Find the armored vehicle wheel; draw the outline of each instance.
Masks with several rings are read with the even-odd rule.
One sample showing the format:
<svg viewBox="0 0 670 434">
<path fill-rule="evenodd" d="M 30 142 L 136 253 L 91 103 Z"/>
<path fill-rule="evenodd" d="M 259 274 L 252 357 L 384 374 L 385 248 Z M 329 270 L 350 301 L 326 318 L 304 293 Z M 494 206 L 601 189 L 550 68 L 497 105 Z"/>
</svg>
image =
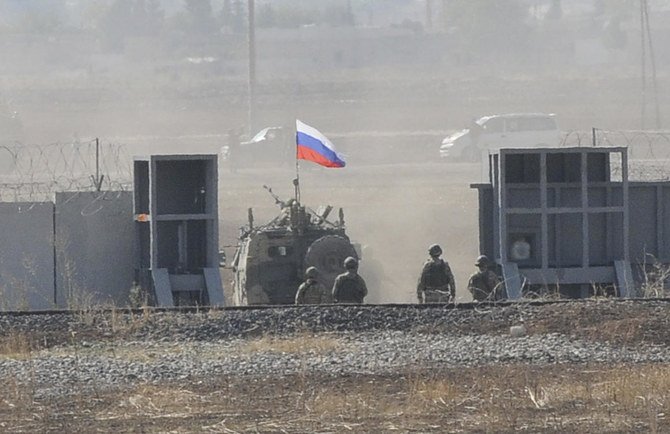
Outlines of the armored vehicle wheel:
<svg viewBox="0 0 670 434">
<path fill-rule="evenodd" d="M 314 266 L 318 268 L 320 275 L 320 280 L 327 288 L 331 288 L 337 275 L 344 272 L 343 261 L 350 256 L 357 258 L 358 256 L 354 248 L 348 239 L 337 235 L 328 235 L 315 240 L 309 247 L 305 255 L 305 268 Z"/>
</svg>

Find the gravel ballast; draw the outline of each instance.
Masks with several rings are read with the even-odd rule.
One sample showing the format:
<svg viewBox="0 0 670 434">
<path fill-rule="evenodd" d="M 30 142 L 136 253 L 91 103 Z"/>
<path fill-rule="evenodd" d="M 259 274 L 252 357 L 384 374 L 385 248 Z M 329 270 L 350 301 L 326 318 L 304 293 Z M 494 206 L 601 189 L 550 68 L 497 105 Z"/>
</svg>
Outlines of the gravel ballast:
<svg viewBox="0 0 670 434">
<path fill-rule="evenodd" d="M 297 373 L 334 375 L 407 373 L 412 370 L 443 366 L 466 367 L 507 364 L 670 363 L 667 321 L 670 305 L 664 301 L 635 303 L 629 302 L 599 301 L 537 306 L 521 305 L 460 310 L 441 307 L 308 307 L 304 308 L 216 311 L 196 313 L 152 313 L 142 316 L 109 312 L 31 316 L 0 315 L 0 336 L 6 341 L 26 335 L 41 348 L 23 355 L 0 354 L 0 380 L 30 384 L 38 394 L 60 394 L 83 388 L 101 389 L 141 383 L 187 380 L 204 381 L 213 376 L 279 376 Z M 519 337 L 510 337 L 509 326 L 523 324 L 529 334 Z M 633 341 L 612 329 L 620 326 L 629 333 L 636 333 Z"/>
</svg>

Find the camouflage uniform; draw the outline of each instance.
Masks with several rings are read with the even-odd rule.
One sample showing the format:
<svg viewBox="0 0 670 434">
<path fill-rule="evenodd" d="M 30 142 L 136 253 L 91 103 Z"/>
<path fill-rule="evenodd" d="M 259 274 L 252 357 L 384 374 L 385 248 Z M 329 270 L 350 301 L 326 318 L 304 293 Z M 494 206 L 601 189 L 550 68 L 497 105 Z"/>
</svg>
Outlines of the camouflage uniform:
<svg viewBox="0 0 670 434">
<path fill-rule="evenodd" d="M 472 295 L 475 301 L 493 301 L 499 299 L 501 295 L 500 291 L 501 283 L 497 275 L 493 271 L 488 268 L 489 264 L 489 260 L 486 256 L 482 255 L 477 260 L 475 265 L 479 267 L 479 271 L 471 275 L 468 284 L 468 289 Z"/>
<path fill-rule="evenodd" d="M 468 284 L 468 289 L 471 293 L 475 301 L 496 300 L 499 294 L 497 292 L 500 282 L 496 274 L 490 270 L 485 270 L 474 273 L 470 278 Z"/>
<path fill-rule="evenodd" d="M 433 257 L 424 264 L 417 286 L 417 297 L 420 303 L 448 303 L 453 301 L 455 297 L 455 280 L 452 272 L 447 262 L 438 257 Z"/>
<path fill-rule="evenodd" d="M 301 284 L 296 295 L 295 303 L 296 305 L 311 304 L 327 304 L 332 302 L 329 293 L 323 284 L 312 278 L 308 278 L 305 282 Z"/>
<path fill-rule="evenodd" d="M 368 292 L 364 279 L 357 273 L 358 263 L 356 259 L 350 257 L 345 260 L 346 272 L 337 276 L 333 286 L 332 295 L 334 303 L 347 303 L 362 304 Z"/>
</svg>

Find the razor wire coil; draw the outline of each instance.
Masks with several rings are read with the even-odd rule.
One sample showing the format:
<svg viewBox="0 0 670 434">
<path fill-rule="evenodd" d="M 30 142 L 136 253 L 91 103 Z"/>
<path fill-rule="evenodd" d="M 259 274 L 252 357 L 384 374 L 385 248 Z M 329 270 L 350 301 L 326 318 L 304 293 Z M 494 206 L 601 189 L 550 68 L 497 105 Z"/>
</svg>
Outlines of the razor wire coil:
<svg viewBox="0 0 670 434">
<path fill-rule="evenodd" d="M 0 145 L 0 202 L 29 203 L 49 202 L 54 200 L 55 194 L 61 192 L 97 192 L 95 176 L 97 171 L 102 177 L 101 192 L 132 190 L 132 160 L 128 154 L 124 145 L 109 143 L 99 143 L 96 162 L 96 141 L 92 140 L 87 142 L 76 141 L 68 143 L 53 143 L 45 145 L 28 145 L 17 143 Z"/>
<path fill-rule="evenodd" d="M 561 146 L 566 147 L 570 146 L 589 147 L 626 147 L 628 154 L 628 179 L 632 181 L 649 182 L 670 181 L 670 131 L 634 130 L 607 130 L 595 129 L 595 136 L 593 131 L 571 131 L 564 134 Z M 622 173 L 620 164 L 612 164 L 612 179 L 621 179 Z M 618 161 L 612 161 L 612 163 L 618 163 Z"/>
</svg>

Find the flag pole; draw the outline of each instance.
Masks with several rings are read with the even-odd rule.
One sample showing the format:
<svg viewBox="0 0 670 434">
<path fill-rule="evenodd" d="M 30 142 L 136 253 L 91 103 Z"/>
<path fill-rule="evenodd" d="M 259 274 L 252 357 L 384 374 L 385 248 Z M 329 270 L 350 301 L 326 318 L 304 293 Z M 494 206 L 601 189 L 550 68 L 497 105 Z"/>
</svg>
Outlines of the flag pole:
<svg viewBox="0 0 670 434">
<path fill-rule="evenodd" d="M 295 159 L 296 177 L 293 181 L 295 198 L 296 202 L 300 203 L 300 195 L 299 176 L 299 172 L 298 139 L 298 135 L 296 130 L 296 142 L 295 151 L 296 149 L 295 155 Z"/>
</svg>

